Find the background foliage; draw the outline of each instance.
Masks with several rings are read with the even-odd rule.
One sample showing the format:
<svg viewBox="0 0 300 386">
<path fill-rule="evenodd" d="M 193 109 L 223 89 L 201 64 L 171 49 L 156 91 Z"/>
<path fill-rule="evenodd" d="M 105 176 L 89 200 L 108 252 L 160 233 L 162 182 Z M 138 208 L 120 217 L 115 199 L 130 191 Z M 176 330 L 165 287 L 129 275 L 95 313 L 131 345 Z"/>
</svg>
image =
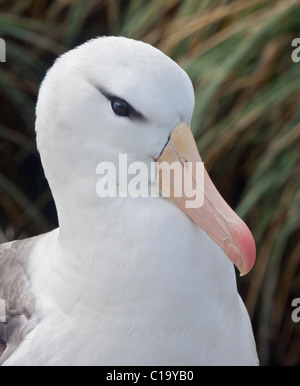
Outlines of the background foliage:
<svg viewBox="0 0 300 386">
<path fill-rule="evenodd" d="M 90 38 L 104 34 L 123 35 L 148 42 L 162 50 L 180 64 L 189 74 L 195 87 L 196 107 L 192 126 L 205 164 L 221 193 L 235 210 L 242 216 L 254 233 L 258 252 L 257 263 L 251 274 L 237 281 L 253 322 L 261 364 L 300 365 L 300 336 L 299 325 L 291 321 L 291 300 L 300 296 L 300 110 L 300 64 L 291 60 L 291 41 L 300 35 L 300 0 L 236 0 L 232 1 L 202 0 L 87 0 L 83 1 L 61 0 L 26 0 L 18 1 L 0 0 L 0 36 L 7 41 L 7 63 L 0 64 L 0 241 L 26 237 L 53 229 L 56 225 L 56 214 L 48 186 L 44 178 L 35 146 L 34 123 L 34 111 L 39 85 L 57 55 Z"/>
</svg>

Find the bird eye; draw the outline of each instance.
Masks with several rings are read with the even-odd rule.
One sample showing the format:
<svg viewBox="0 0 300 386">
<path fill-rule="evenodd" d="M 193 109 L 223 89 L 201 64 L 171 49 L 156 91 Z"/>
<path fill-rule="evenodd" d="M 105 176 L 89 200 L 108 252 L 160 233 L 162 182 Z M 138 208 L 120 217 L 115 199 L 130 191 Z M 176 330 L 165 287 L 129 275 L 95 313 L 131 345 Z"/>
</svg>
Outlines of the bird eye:
<svg viewBox="0 0 300 386">
<path fill-rule="evenodd" d="M 129 117 L 130 113 L 130 108 L 128 104 L 128 103 L 123 100 L 116 99 L 111 101 L 111 106 L 114 113 L 119 116 L 124 117 Z"/>
</svg>

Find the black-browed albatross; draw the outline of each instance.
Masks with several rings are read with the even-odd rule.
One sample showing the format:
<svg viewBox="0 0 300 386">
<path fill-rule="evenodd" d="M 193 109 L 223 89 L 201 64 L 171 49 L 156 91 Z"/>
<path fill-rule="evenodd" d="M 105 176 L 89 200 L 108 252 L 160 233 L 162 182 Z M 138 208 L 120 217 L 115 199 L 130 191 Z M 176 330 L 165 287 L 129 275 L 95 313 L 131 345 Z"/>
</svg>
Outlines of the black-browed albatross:
<svg viewBox="0 0 300 386">
<path fill-rule="evenodd" d="M 117 166 L 120 154 L 126 154 L 129 162 L 141 162 L 149 166 L 154 161 L 169 164 L 177 160 L 184 166 L 201 160 L 189 128 L 194 107 L 194 91 L 189 77 L 175 62 L 158 50 L 145 43 L 121 37 L 104 37 L 94 39 L 61 56 L 48 72 L 40 90 L 36 112 L 37 143 L 45 173 L 55 199 L 60 227 L 41 236 L 0 245 L 0 299 L 2 307 L 0 338 L 7 346 L 0 359 L 2 365 L 257 365 L 257 354 L 249 316 L 237 290 L 233 262 L 244 275 L 252 268 L 255 258 L 255 245 L 249 229 L 224 201 L 214 187 L 206 172 L 204 178 L 204 202 L 200 208 L 186 208 L 186 196 L 156 197 L 99 197 L 96 187 L 100 177 L 96 172 L 98 163 L 109 162 Z M 160 172 L 158 179 L 163 191 L 162 176 Z M 149 174 L 149 186 L 155 183 Z"/>
</svg>

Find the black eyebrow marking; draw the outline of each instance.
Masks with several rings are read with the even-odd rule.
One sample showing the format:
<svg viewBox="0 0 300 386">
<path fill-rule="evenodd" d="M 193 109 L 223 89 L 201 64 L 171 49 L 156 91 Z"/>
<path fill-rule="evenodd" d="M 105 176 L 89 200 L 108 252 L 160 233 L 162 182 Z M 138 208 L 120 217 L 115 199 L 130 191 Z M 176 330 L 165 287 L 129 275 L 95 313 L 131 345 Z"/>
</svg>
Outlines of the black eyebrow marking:
<svg viewBox="0 0 300 386">
<path fill-rule="evenodd" d="M 97 87 L 98 91 L 111 102 L 117 101 L 121 101 L 126 103 L 128 106 L 130 110 L 130 114 L 129 118 L 146 121 L 147 120 L 145 116 L 134 108 L 132 105 L 122 98 L 112 94 L 106 90 L 100 87 Z"/>
</svg>

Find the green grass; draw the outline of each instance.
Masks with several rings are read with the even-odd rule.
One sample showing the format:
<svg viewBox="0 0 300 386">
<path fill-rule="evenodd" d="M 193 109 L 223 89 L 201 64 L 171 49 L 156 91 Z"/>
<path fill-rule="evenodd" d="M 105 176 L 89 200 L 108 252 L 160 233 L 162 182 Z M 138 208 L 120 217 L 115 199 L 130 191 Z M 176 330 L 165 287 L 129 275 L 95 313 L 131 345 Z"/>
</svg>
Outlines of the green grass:
<svg viewBox="0 0 300 386">
<path fill-rule="evenodd" d="M 300 4 L 298 0 L 269 1 L 265 0 L 206 1 L 190 0 L 108 0 L 65 1 L 27 0 L 16 2 L 1 0 L 0 5 L 0 37 L 5 38 L 7 45 L 7 63 L 0 66 L 0 96 L 1 106 L 0 129 L 0 237 L 8 239 L 33 235 L 52 228 L 55 224 L 54 210 L 48 187 L 44 180 L 34 142 L 34 110 L 38 88 L 47 68 L 52 64 L 55 57 L 71 47 L 97 35 L 109 34 L 122 35 L 146 41 L 161 49 L 179 63 L 189 74 L 195 87 L 196 105 L 192 127 L 203 159 L 221 193 L 248 224 L 255 237 L 258 254 L 255 269 L 238 283 L 253 321 L 260 357 L 262 364 L 299 365 L 300 327 L 291 321 L 291 300 L 300 296 L 300 102 L 300 63 L 293 63 L 291 41 L 300 35 Z"/>
</svg>

